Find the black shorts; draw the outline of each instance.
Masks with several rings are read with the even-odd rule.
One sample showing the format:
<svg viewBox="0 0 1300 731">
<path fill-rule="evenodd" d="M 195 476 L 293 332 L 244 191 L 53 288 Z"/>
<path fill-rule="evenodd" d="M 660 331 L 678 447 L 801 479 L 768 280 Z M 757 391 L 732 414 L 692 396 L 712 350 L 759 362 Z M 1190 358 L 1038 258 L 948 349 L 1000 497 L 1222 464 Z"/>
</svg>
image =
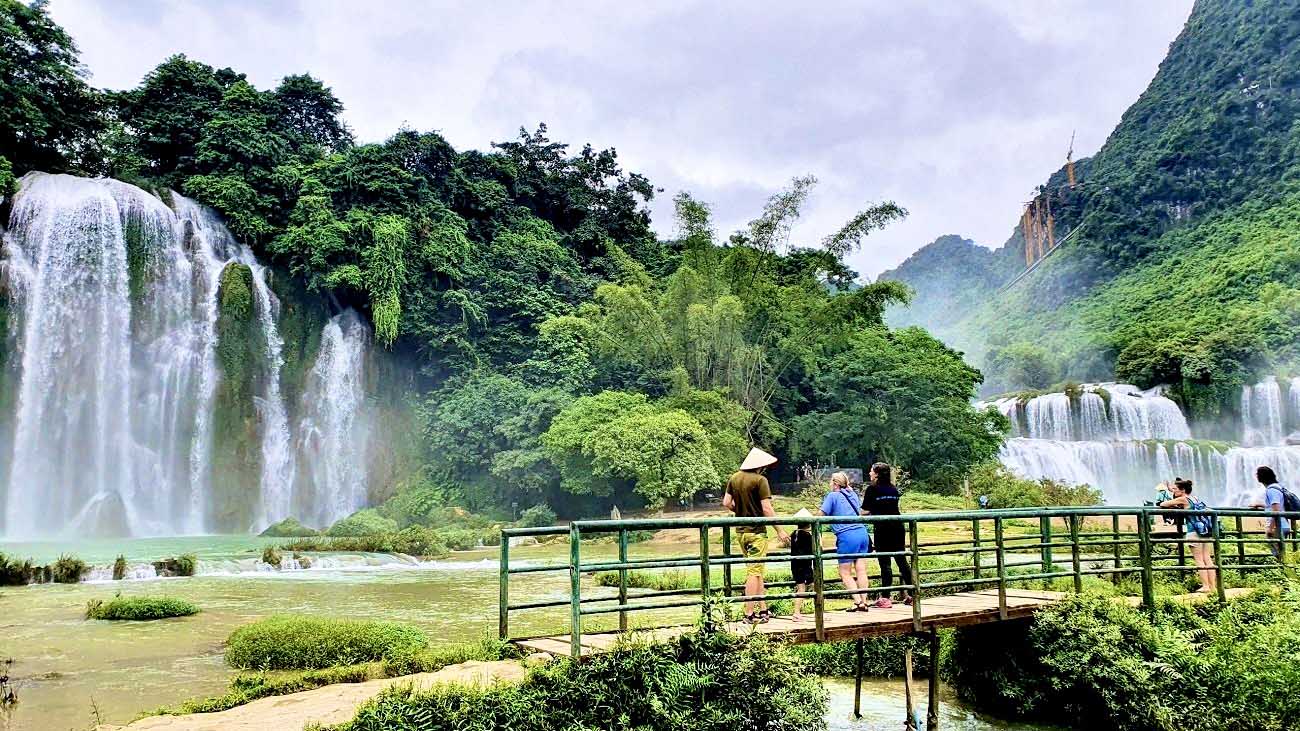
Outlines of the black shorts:
<svg viewBox="0 0 1300 731">
<path fill-rule="evenodd" d="M 814 583 L 814 577 L 812 560 L 791 560 L 791 571 L 794 583 L 810 586 Z"/>
</svg>

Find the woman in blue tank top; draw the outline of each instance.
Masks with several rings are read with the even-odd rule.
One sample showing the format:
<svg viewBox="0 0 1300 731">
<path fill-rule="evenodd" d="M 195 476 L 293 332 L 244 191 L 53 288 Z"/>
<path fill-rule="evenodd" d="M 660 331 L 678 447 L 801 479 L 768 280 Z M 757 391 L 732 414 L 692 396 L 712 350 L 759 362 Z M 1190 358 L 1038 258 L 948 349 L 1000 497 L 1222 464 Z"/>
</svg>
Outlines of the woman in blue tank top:
<svg viewBox="0 0 1300 731">
<path fill-rule="evenodd" d="M 847 611 L 852 612 L 868 612 L 868 578 L 866 557 L 862 555 L 870 551 L 869 533 L 863 523 L 838 523 L 831 526 L 836 538 L 836 552 L 839 557 L 839 573 L 845 589 L 855 593 L 850 595 L 854 603 Z M 850 486 L 847 473 L 837 472 L 831 477 L 831 489 L 822 502 L 820 513 L 827 516 L 861 516 L 861 501 L 855 490 Z"/>
</svg>

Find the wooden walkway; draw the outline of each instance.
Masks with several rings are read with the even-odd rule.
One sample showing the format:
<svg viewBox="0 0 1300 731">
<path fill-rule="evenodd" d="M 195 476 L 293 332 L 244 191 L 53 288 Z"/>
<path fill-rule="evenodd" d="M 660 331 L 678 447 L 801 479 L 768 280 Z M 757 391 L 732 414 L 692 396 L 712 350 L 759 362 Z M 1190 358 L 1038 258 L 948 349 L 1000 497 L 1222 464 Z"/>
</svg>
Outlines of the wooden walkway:
<svg viewBox="0 0 1300 731">
<path fill-rule="evenodd" d="M 984 590 L 924 598 L 921 610 L 922 631 L 1001 621 L 998 590 Z M 880 636 L 910 634 L 916 632 L 912 607 L 898 603 L 889 609 L 872 608 L 868 613 L 827 611 L 824 616 L 825 641 L 841 641 Z M 796 644 L 817 642 L 816 631 L 810 613 L 806 622 L 797 623 L 786 617 L 773 618 L 769 623 L 751 626 L 742 622 L 732 624 L 728 629 L 737 633 L 755 632 L 775 636 Z M 1030 617 L 1037 609 L 1065 598 L 1066 593 L 1023 589 L 1006 589 L 1006 620 Z M 564 635 L 515 640 L 516 644 L 529 651 L 561 655 L 571 654 L 571 637 Z M 579 637 L 583 656 L 611 651 L 623 633 L 614 632 L 582 633 Z M 637 634 L 655 641 L 667 641 L 690 630 L 692 625 L 675 626 L 637 630 Z"/>
</svg>

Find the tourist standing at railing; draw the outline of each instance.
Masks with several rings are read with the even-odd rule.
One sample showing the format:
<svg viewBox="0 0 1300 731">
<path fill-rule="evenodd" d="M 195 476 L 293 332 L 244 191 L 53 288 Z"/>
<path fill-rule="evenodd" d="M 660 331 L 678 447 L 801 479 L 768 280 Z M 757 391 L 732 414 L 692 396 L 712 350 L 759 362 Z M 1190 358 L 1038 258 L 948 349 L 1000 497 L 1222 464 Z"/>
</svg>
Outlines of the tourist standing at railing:
<svg viewBox="0 0 1300 731">
<path fill-rule="evenodd" d="M 1259 466 L 1256 471 L 1257 480 L 1265 487 L 1265 503 L 1264 507 L 1267 512 L 1281 512 L 1286 509 L 1287 495 L 1289 491 L 1280 484 L 1273 469 L 1267 466 Z M 1280 516 L 1267 520 L 1266 530 L 1268 537 L 1274 540 L 1268 544 L 1271 551 L 1280 561 L 1282 555 L 1281 542 L 1287 538 L 1290 532 L 1290 521 Z"/>
<path fill-rule="evenodd" d="M 892 470 L 889 464 L 877 463 L 870 468 L 869 484 L 865 491 L 863 506 L 867 515 L 900 515 L 900 493 L 892 482 Z M 872 546 L 875 552 L 900 552 L 905 550 L 905 525 L 901 522 L 883 522 L 874 524 Z M 881 587 L 892 587 L 893 577 L 892 564 L 897 562 L 902 583 L 910 586 L 913 582 L 911 569 L 906 556 L 898 555 L 893 558 L 882 556 L 877 558 L 881 572 Z M 893 605 L 887 592 L 876 601 L 875 607 L 888 608 Z M 905 604 L 911 605 L 913 601 L 910 591 L 904 590 L 900 594 Z"/>
<path fill-rule="evenodd" d="M 777 517 L 772 505 L 770 484 L 762 471 L 777 463 L 777 458 L 759 448 L 752 448 L 738 471 L 729 478 L 721 504 L 737 517 Z M 764 577 L 766 563 L 761 560 L 768 554 L 768 541 L 767 526 L 740 526 L 736 528 L 736 536 L 743 556 L 757 561 L 747 564 L 746 572 L 745 595 L 752 598 L 744 602 L 745 620 L 751 624 L 766 623 L 772 616 L 766 605 Z M 784 544 L 789 540 L 781 526 L 773 526 Z"/>
<path fill-rule="evenodd" d="M 1198 593 L 1209 593 L 1217 591 L 1217 586 L 1213 560 L 1211 542 L 1216 528 L 1213 516 L 1205 515 L 1189 515 L 1183 523 L 1186 527 L 1183 540 L 1191 545 L 1201 584 Z M 1203 511 L 1209 507 L 1204 502 L 1192 497 L 1193 485 L 1191 480 L 1176 478 L 1171 486 L 1172 498 L 1158 503 L 1156 507 Z"/>
<path fill-rule="evenodd" d="M 854 603 L 847 611 L 868 612 L 868 598 L 865 593 L 869 586 L 866 557 L 860 555 L 870 551 L 870 537 L 863 523 L 835 523 L 831 525 L 836 539 L 836 552 L 840 557 L 838 561 L 839 574 L 846 590 L 853 592 L 850 596 Z M 847 473 L 837 472 L 831 476 L 831 489 L 822 502 L 820 513 L 827 516 L 860 516 L 862 509 L 861 499 L 850 485 Z"/>
</svg>

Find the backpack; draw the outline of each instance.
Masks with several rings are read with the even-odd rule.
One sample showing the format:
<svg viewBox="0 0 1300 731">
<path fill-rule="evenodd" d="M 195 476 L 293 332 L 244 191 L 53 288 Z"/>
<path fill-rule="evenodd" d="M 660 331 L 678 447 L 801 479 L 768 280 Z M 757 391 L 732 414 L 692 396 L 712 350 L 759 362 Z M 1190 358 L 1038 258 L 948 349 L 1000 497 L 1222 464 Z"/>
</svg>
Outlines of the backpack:
<svg viewBox="0 0 1300 731">
<path fill-rule="evenodd" d="M 1208 537 L 1216 535 L 1218 531 L 1217 515 L 1198 514 L 1187 517 L 1187 526 L 1201 537 Z M 1206 503 L 1197 499 L 1189 499 L 1189 509 L 1199 511 L 1208 509 Z"/>
<path fill-rule="evenodd" d="M 1300 498 L 1294 493 L 1284 486 L 1279 483 L 1275 483 L 1272 487 L 1276 487 L 1283 493 L 1283 510 L 1289 512 L 1300 512 Z"/>
</svg>

